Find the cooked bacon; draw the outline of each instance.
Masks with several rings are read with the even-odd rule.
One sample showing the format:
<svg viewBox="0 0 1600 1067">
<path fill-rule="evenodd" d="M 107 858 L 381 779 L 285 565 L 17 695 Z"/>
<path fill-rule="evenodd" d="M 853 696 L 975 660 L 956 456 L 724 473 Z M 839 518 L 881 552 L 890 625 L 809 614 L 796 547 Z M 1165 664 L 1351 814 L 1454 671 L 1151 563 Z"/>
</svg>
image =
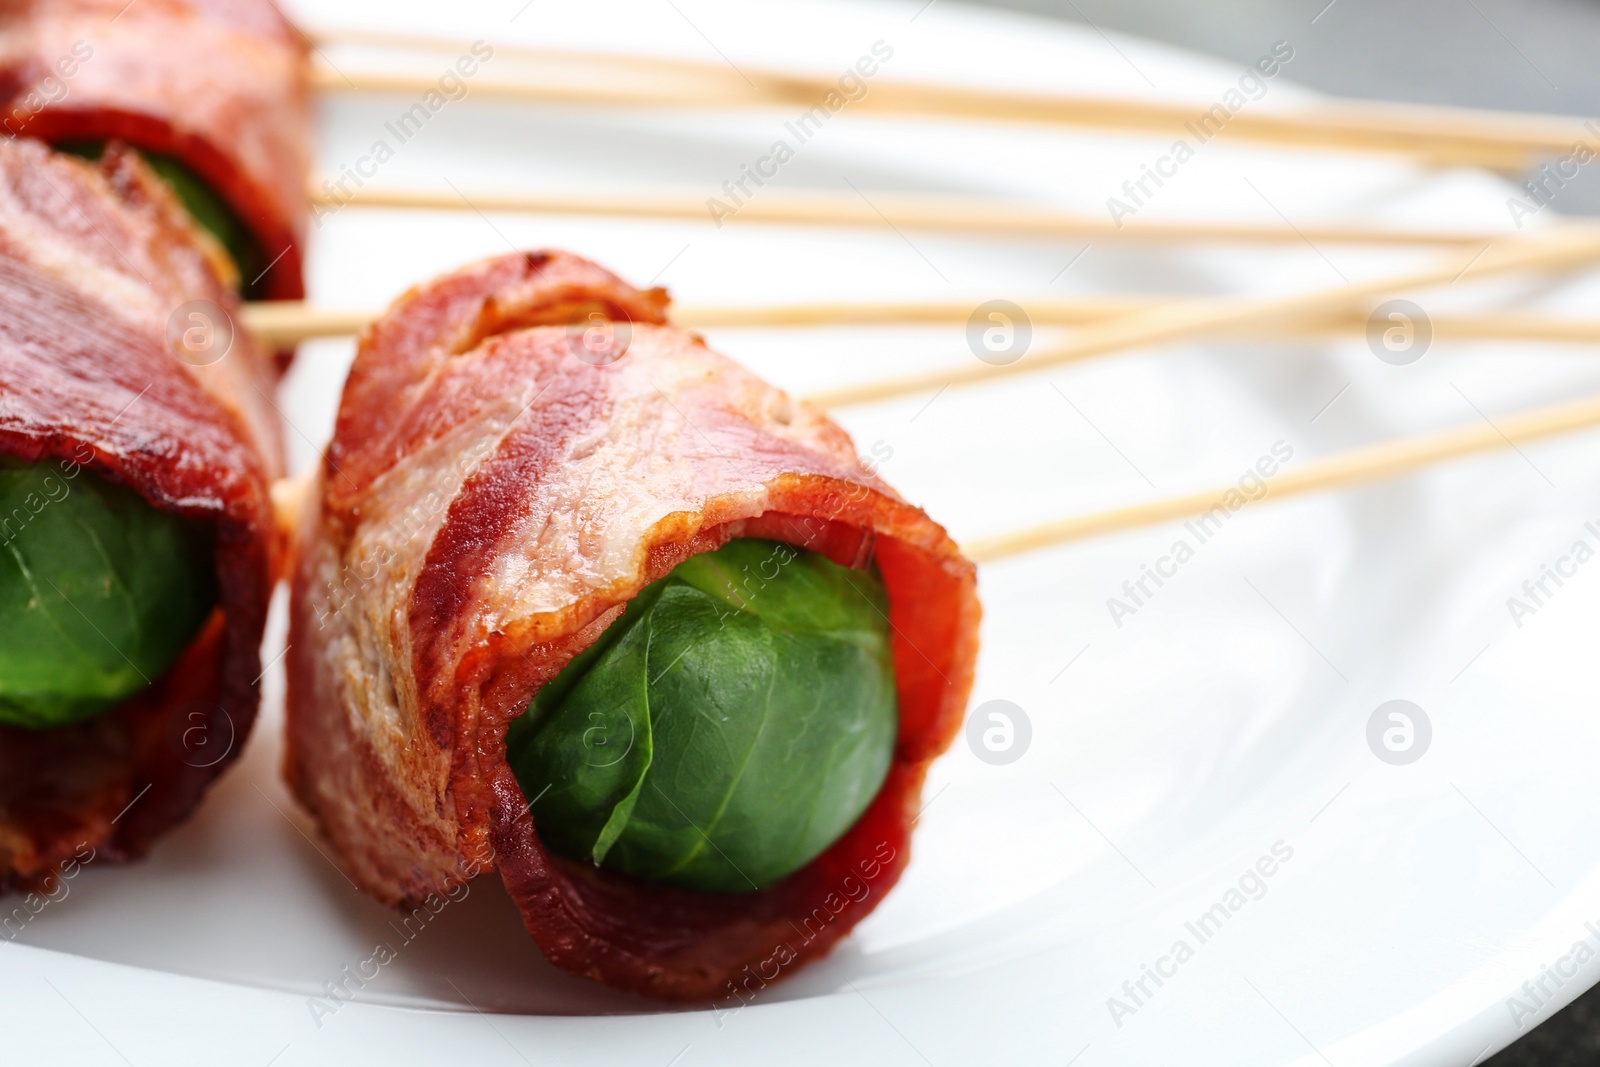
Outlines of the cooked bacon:
<svg viewBox="0 0 1600 1067">
<path fill-rule="evenodd" d="M 256 715 L 259 644 L 280 550 L 269 497 L 270 481 L 282 468 L 269 364 L 241 329 L 219 362 L 193 367 L 168 344 L 168 319 L 181 304 L 201 299 L 230 314 L 238 301 L 211 270 L 191 224 L 164 185 L 133 155 L 113 146 L 98 166 L 54 154 L 38 142 L 0 143 L 0 377 L 0 454 L 53 463 L 64 481 L 91 472 L 132 488 L 159 509 L 193 518 L 212 530 L 220 594 L 219 609 L 167 676 L 125 705 L 87 724 L 58 731 L 0 730 L 0 886 L 35 883 L 85 844 L 114 859 L 139 856 L 157 835 L 186 816 L 241 746 Z"/>
<path fill-rule="evenodd" d="M 298 299 L 304 295 L 301 260 L 307 222 L 306 187 L 310 158 L 310 111 L 305 42 L 268 0 L 19 0 L 0 0 L 0 121 L 7 138 L 22 136 L 51 142 L 122 140 L 142 150 L 175 156 L 220 194 L 251 228 L 272 265 L 263 283 L 267 299 Z"/>
<path fill-rule="evenodd" d="M 708 349 L 699 337 L 663 325 L 664 294 L 636 291 L 588 262 L 557 252 L 492 258 L 409 292 L 363 335 L 342 403 L 336 434 L 303 517 L 291 612 L 287 776 L 359 884 L 387 903 L 413 905 L 496 863 L 536 943 L 558 965 L 614 985 L 674 999 L 705 999 L 753 988 L 824 952 L 872 909 L 902 872 L 925 769 L 957 732 L 972 680 L 979 614 L 974 571 L 942 528 L 859 465 L 850 438 L 830 420 Z M 875 559 L 888 587 L 900 710 L 898 744 L 887 782 L 856 826 L 807 868 L 762 892 L 733 896 L 692 893 L 637 881 L 547 852 L 505 756 L 505 730 L 537 690 L 601 632 L 642 588 L 688 557 L 740 536 L 769 537 L 811 547 L 846 565 Z"/>
</svg>

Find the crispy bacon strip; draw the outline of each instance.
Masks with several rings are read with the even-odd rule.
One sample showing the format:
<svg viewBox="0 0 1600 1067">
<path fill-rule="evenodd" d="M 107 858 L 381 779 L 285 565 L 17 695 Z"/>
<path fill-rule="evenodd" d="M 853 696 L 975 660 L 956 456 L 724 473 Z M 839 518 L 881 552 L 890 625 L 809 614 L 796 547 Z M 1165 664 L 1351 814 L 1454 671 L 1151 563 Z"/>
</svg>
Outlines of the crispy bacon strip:
<svg viewBox="0 0 1600 1067">
<path fill-rule="evenodd" d="M 0 0 L 0 123 L 8 138 L 23 136 L 50 142 L 122 140 L 142 150 L 176 156 L 220 194 L 252 229 L 272 265 L 262 283 L 266 299 L 297 299 L 304 296 L 301 258 L 307 223 L 306 186 L 310 161 L 310 100 L 304 40 L 268 0 L 31 0 Z"/>
<path fill-rule="evenodd" d="M 212 529 L 220 594 L 219 608 L 168 675 L 121 707 L 86 724 L 56 730 L 0 729 L 0 888 L 36 883 L 84 844 L 112 860 L 137 857 L 165 830 L 185 817 L 243 744 L 256 714 L 259 645 L 280 551 L 268 490 L 282 463 L 268 362 L 241 330 L 219 361 L 191 366 L 168 341 L 169 319 L 180 306 L 199 299 L 231 315 L 238 302 L 213 273 L 190 222 L 165 187 L 135 156 L 114 145 L 98 166 L 54 154 L 37 141 L 0 143 L 0 384 L 0 453 L 52 464 L 66 486 L 88 471 L 130 487 L 161 510 L 192 517 Z M 27 516 L 0 516 L 6 538 L 26 535 Z"/>
<path fill-rule="evenodd" d="M 305 508 L 291 611 L 287 776 L 358 882 L 387 903 L 413 905 L 496 863 L 536 942 L 558 965 L 611 984 L 670 999 L 711 999 L 820 955 L 876 905 L 902 872 L 925 769 L 957 732 L 972 680 L 979 614 L 974 571 L 942 528 L 858 465 L 851 441 L 837 425 L 708 349 L 699 337 L 664 326 L 664 294 L 636 291 L 588 262 L 560 253 L 540 253 L 488 259 L 407 293 L 362 336 L 313 505 Z M 765 536 L 816 549 L 846 565 L 874 558 L 888 586 L 900 709 L 899 741 L 887 782 L 857 825 L 810 866 L 763 892 L 732 896 L 694 893 L 645 883 L 547 853 L 505 755 L 505 729 L 539 689 L 620 614 L 631 597 L 687 557 L 739 536 Z"/>
</svg>

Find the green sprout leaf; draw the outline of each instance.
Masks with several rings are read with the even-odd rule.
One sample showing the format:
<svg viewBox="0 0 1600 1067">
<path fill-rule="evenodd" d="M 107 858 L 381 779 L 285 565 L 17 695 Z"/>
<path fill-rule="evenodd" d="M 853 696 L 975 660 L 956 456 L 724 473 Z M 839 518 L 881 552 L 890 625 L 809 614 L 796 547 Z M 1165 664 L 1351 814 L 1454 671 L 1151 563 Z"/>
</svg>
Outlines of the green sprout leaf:
<svg viewBox="0 0 1600 1067">
<path fill-rule="evenodd" d="M 693 557 L 644 590 L 600 639 L 543 689 L 508 732 L 508 759 L 532 807 L 540 837 L 550 849 L 635 876 L 706 892 L 746 892 L 765 887 L 808 864 L 853 825 L 873 799 L 889 769 L 898 725 L 886 592 L 877 574 L 843 568 L 814 553 L 769 541 L 742 539 Z"/>
<path fill-rule="evenodd" d="M 111 708 L 161 676 L 198 630 L 217 600 L 211 553 L 204 538 L 184 519 L 157 510 L 134 492 L 54 460 L 30 464 L 0 456 L 0 695 L 0 723 L 42 729 L 78 722 Z"/>
</svg>

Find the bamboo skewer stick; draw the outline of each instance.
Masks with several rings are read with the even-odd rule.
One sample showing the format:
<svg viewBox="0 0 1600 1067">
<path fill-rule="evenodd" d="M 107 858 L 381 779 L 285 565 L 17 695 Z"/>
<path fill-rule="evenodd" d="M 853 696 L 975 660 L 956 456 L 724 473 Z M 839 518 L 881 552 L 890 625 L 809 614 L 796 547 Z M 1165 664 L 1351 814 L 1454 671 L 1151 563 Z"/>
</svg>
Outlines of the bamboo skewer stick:
<svg viewBox="0 0 1600 1067">
<path fill-rule="evenodd" d="M 1578 142 L 1594 146 L 1597 138 L 1575 117 L 1333 99 L 1294 110 L 1243 110 L 1228 116 L 1217 132 L 1241 139 L 1305 147 L 1404 153 L 1435 161 L 1520 169 L 1540 154 L 1568 154 Z M 809 108 L 838 89 L 837 78 L 662 57 L 500 45 L 495 55 L 518 62 L 517 77 L 477 77 L 471 91 L 512 99 L 642 105 L 769 106 L 780 104 Z M 1207 113 L 1207 104 L 1110 98 L 901 81 L 877 75 L 866 81 L 867 91 L 848 105 L 853 110 L 1109 128 L 1177 136 Z M 321 89 L 418 93 L 437 88 L 437 79 L 424 74 L 338 71 L 318 66 L 313 76 Z M 314 37 L 323 46 L 355 45 L 414 52 L 466 54 L 472 44 L 400 34 L 326 30 Z"/>
<path fill-rule="evenodd" d="M 1269 482 L 1268 500 L 1382 480 L 1469 455 L 1570 432 L 1600 427 L 1600 396 L 1594 396 L 1502 418 L 1497 422 L 1464 426 L 1402 438 L 1338 453 L 1279 475 Z M 1219 506 L 1231 487 L 1148 502 L 1038 525 L 1021 531 L 971 540 L 963 546 L 964 553 L 978 563 L 988 562 L 1081 539 L 1204 514 Z"/>
<path fill-rule="evenodd" d="M 954 386 L 964 386 L 1035 371 L 1112 352 L 1198 338 L 1217 336 L 1275 321 L 1346 313 L 1374 296 L 1453 283 L 1470 273 L 1475 279 L 1523 269 L 1572 267 L 1600 259 L 1600 233 L 1563 231 L 1556 234 L 1491 245 L 1471 256 L 1452 256 L 1434 266 L 1404 274 L 1346 283 L 1332 288 L 1275 297 L 1189 300 L 1086 325 L 1065 343 L 1045 351 L 1031 353 L 1006 366 L 979 362 L 829 390 L 805 399 L 823 408 L 855 405 Z"/>
<path fill-rule="evenodd" d="M 834 301 L 765 305 L 713 305 L 673 304 L 669 311 L 672 324 L 691 329 L 831 326 L 846 325 L 936 325 L 965 324 L 985 298 L 899 301 Z M 1147 296 L 1108 295 L 1023 301 L 1024 310 L 1033 324 L 1058 326 L 1075 325 L 1148 309 L 1166 301 Z"/>
<path fill-rule="evenodd" d="M 756 306 L 683 305 L 672 310 L 673 324 L 692 329 L 878 325 L 966 325 L 981 300 L 885 303 L 829 303 Z M 1433 337 L 1454 340 L 1523 340 L 1565 343 L 1600 343 L 1600 319 L 1556 316 L 1534 312 L 1507 311 L 1434 316 L 1429 321 Z M 1032 325 L 1062 327 L 1104 321 L 1173 304 L 1171 299 L 1112 296 L 1022 303 Z M 1354 308 L 1319 316 L 1309 315 L 1302 319 L 1240 323 L 1230 334 L 1251 337 L 1313 336 L 1365 331 L 1371 315 Z"/>
<path fill-rule="evenodd" d="M 1107 217 L 1077 215 L 989 198 L 874 193 L 870 202 L 860 195 L 822 190 L 799 191 L 766 189 L 737 209 L 727 222 L 882 227 L 1006 235 L 1038 239 L 1073 239 L 1162 242 L 1233 241 L 1249 243 L 1480 246 L 1490 241 L 1514 236 L 1507 232 L 1401 228 L 1339 223 L 1293 227 L 1277 223 L 1195 221 L 1147 219 L 1118 223 Z M 474 192 L 469 199 L 455 190 L 367 187 L 341 192 L 327 179 L 310 184 L 308 195 L 314 207 L 329 210 L 354 207 L 683 219 L 706 222 L 717 221 L 704 197 L 688 190 L 659 189 L 612 193 L 561 191 L 500 193 Z M 711 191 L 731 206 L 722 190 Z"/>
<path fill-rule="evenodd" d="M 354 335 L 360 332 L 376 315 L 369 311 L 321 308 L 298 301 L 266 301 L 246 303 L 241 307 L 241 319 L 244 326 L 261 341 L 271 346 L 298 344 L 307 340 Z"/>
<path fill-rule="evenodd" d="M 932 325 L 965 324 L 980 301 L 972 299 L 893 302 L 831 302 L 766 305 L 676 305 L 670 314 L 674 325 L 693 329 L 927 324 Z M 1431 323 L 1434 338 L 1600 343 L 1600 320 L 1560 317 L 1531 312 L 1492 312 L 1433 317 Z M 273 301 L 244 304 L 242 323 L 266 343 L 278 345 L 356 334 L 381 311 L 323 308 L 299 302 Z M 1115 295 L 1025 302 L 1024 311 L 1035 326 L 1075 326 L 1170 305 L 1174 301 L 1157 298 Z M 1343 312 L 1282 322 L 1243 323 L 1237 329 L 1243 336 L 1321 335 L 1365 330 L 1368 316 L 1347 309 Z"/>
<path fill-rule="evenodd" d="M 981 299 L 964 301 L 830 302 L 765 305 L 673 305 L 669 316 L 674 325 L 691 329 L 846 325 L 965 324 Z M 243 304 L 241 317 L 245 326 L 260 339 L 271 344 L 295 344 L 306 340 L 354 335 L 382 311 L 320 307 L 299 301 L 264 301 Z M 1125 295 L 1031 302 L 1026 309 L 1031 321 L 1040 325 L 1075 325 L 1159 306 L 1163 300 Z M 1570 324 L 1550 323 L 1530 314 L 1525 324 L 1508 315 L 1498 329 L 1519 337 L 1523 331 L 1574 335 L 1571 340 L 1600 338 L 1600 324 L 1569 319 Z M 1441 332 L 1441 323 L 1435 322 L 1435 334 Z"/>
<path fill-rule="evenodd" d="M 1600 428 L 1600 395 L 1500 418 L 1499 422 L 1464 426 L 1396 439 L 1331 455 L 1294 470 L 1284 471 L 1268 483 L 1268 494 L 1260 500 L 1269 501 L 1312 492 L 1331 490 L 1388 479 L 1467 456 L 1581 430 Z M 970 540 L 963 545 L 964 554 L 977 563 L 987 563 L 1080 540 L 1201 515 L 1223 506 L 1228 491 L 1238 491 L 1232 484 L 1213 490 L 1145 502 L 1041 524 L 1018 531 Z M 280 523 L 289 529 L 310 477 L 278 479 L 271 488 Z"/>
</svg>

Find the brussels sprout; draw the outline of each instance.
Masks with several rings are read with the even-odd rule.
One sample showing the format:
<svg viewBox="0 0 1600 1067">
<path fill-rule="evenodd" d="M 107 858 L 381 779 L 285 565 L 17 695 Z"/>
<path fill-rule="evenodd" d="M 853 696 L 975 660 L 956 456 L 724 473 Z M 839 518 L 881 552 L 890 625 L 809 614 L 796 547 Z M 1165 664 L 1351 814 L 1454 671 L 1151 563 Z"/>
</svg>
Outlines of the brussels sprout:
<svg viewBox="0 0 1600 1067">
<path fill-rule="evenodd" d="M 597 641 L 544 688 L 508 733 L 508 759 L 527 797 L 540 838 L 553 850 L 638 877 L 707 892 L 747 892 L 767 886 L 808 864 L 853 825 L 874 798 L 889 769 L 897 731 L 896 690 L 885 589 L 877 573 L 847 569 L 811 552 L 769 541 L 741 539 L 691 558 L 643 591 Z"/>
<path fill-rule="evenodd" d="M 80 470 L 69 478 L 53 460 L 32 464 L 0 456 L 0 723 L 33 728 L 61 726 L 87 719 L 123 701 L 162 675 L 195 635 L 217 600 L 212 553 L 205 539 L 187 520 L 158 510 L 130 490 Z"/>
</svg>

